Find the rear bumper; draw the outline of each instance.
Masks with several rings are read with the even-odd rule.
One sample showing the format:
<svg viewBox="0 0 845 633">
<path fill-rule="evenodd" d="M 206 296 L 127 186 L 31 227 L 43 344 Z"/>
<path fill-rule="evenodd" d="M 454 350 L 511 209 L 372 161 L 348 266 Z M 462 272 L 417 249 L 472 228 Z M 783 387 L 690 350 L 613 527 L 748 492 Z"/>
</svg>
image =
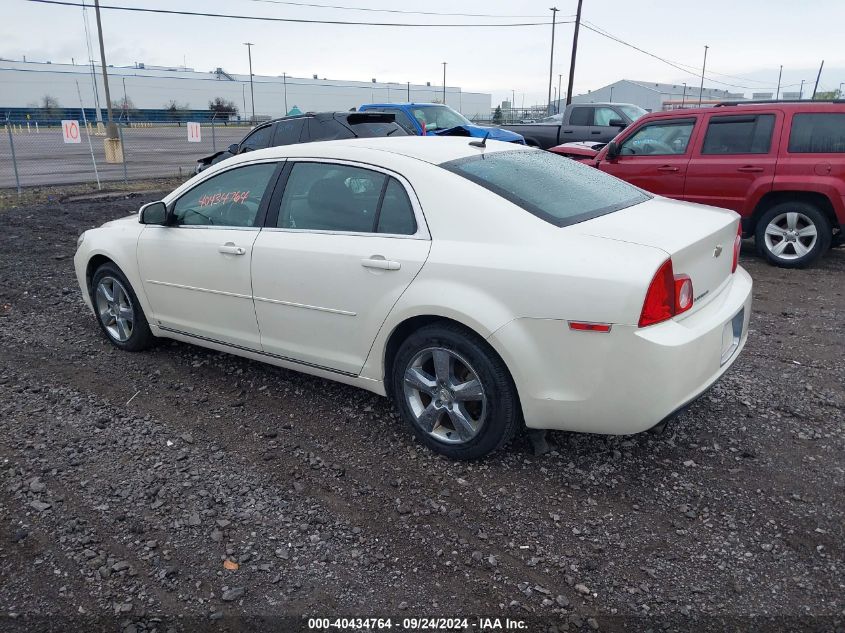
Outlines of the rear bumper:
<svg viewBox="0 0 845 633">
<path fill-rule="evenodd" d="M 729 284 L 704 307 L 687 317 L 644 328 L 614 324 L 609 334 L 571 331 L 565 321 L 545 319 L 516 319 L 493 334 L 489 341 L 501 354 L 511 371 L 518 390 L 526 423 L 528 427 L 608 434 L 630 434 L 647 430 L 698 397 L 723 375 L 741 353 L 747 339 L 751 302 L 752 279 L 741 267 Z M 741 332 L 730 355 L 723 361 L 723 338 L 726 328 L 742 310 Z"/>
</svg>

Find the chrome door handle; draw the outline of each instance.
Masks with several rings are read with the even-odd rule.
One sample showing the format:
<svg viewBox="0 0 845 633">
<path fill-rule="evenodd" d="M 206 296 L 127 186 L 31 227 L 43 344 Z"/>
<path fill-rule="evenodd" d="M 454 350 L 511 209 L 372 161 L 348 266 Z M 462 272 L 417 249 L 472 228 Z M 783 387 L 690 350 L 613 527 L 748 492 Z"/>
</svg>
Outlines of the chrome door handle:
<svg viewBox="0 0 845 633">
<path fill-rule="evenodd" d="M 361 260 L 361 265 L 366 268 L 370 268 L 384 270 L 399 270 L 401 266 L 400 262 L 389 260 L 387 260 L 381 256 L 373 256 L 373 257 Z"/>
<path fill-rule="evenodd" d="M 218 247 L 218 251 L 223 254 L 238 255 L 238 256 L 246 254 L 246 249 L 242 247 L 237 246 L 231 242 L 227 242 L 227 243 Z"/>
</svg>

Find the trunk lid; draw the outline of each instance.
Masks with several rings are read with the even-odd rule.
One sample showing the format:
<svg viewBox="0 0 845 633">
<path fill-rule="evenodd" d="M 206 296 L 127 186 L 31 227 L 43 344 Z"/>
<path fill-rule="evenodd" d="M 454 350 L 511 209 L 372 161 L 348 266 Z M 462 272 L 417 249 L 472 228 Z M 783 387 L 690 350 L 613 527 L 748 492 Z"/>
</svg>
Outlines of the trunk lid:
<svg viewBox="0 0 845 633">
<path fill-rule="evenodd" d="M 695 300 L 689 314 L 704 306 L 722 290 L 731 275 L 734 241 L 737 234 L 739 217 L 734 211 L 656 197 L 649 201 L 572 226 L 584 234 L 648 246 L 661 250 L 672 258 L 674 274 L 687 274 L 692 281 Z"/>
</svg>

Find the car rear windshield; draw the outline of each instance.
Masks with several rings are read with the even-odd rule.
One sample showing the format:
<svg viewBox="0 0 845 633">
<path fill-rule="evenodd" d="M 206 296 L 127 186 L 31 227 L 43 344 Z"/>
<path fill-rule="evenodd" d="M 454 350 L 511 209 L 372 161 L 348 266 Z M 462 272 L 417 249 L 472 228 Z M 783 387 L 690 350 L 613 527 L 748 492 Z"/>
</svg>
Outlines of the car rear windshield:
<svg viewBox="0 0 845 633">
<path fill-rule="evenodd" d="M 394 122 L 361 122 L 355 123 L 350 121 L 349 126 L 353 131 L 357 137 L 383 137 L 388 136 L 395 137 L 408 135 L 406 131 L 398 124 Z"/>
<path fill-rule="evenodd" d="M 440 166 L 473 182 L 499 195 L 544 220 L 557 226 L 570 225 L 641 203 L 651 198 L 649 194 L 621 180 L 603 173 L 597 169 L 555 154 L 537 150 L 524 150 L 487 153 L 443 163 Z"/>
</svg>

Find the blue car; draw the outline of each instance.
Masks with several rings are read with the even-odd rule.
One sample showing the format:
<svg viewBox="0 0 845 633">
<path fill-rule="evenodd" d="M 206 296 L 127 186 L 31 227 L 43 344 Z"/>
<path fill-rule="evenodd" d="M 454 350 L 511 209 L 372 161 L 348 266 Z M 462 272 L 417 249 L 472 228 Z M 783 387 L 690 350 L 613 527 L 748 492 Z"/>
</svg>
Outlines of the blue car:
<svg viewBox="0 0 845 633">
<path fill-rule="evenodd" d="M 525 144 L 524 137 L 517 133 L 497 127 L 492 127 L 475 125 L 460 113 L 445 105 L 434 103 L 388 103 L 384 104 L 367 104 L 360 106 L 359 111 L 375 111 L 391 113 L 395 115 L 396 122 L 410 133 L 418 135 L 465 136 L 483 138 L 489 134 L 489 139 L 516 143 Z"/>
</svg>

